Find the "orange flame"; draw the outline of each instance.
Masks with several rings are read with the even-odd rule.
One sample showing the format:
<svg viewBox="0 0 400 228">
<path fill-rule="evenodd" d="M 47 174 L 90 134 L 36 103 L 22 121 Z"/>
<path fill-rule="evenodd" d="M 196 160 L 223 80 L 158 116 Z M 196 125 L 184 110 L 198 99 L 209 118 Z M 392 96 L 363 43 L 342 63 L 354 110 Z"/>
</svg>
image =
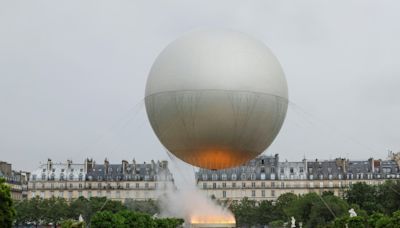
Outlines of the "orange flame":
<svg viewBox="0 0 400 228">
<path fill-rule="evenodd" d="M 190 221 L 191 224 L 236 224 L 235 218 L 231 215 L 225 215 L 223 216 L 191 216 Z"/>
</svg>

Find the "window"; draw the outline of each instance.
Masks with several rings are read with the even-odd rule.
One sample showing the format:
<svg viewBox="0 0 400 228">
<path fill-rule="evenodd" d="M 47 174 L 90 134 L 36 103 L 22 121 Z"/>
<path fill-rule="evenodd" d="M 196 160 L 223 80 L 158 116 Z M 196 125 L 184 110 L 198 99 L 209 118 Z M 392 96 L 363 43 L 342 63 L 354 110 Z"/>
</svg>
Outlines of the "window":
<svg viewBox="0 0 400 228">
<path fill-rule="evenodd" d="M 36 175 L 33 175 L 32 178 L 33 181 L 36 181 Z"/>
<path fill-rule="evenodd" d="M 292 167 L 290 167 L 290 174 L 294 174 L 294 168 Z"/>
<path fill-rule="evenodd" d="M 236 188 L 236 182 L 233 182 L 232 184 L 232 188 Z"/>
<path fill-rule="evenodd" d="M 61 173 L 60 176 L 60 180 L 63 181 L 64 179 L 64 173 Z"/>
<path fill-rule="evenodd" d="M 252 188 L 255 188 L 255 182 L 252 182 L 251 185 Z"/>
<path fill-rule="evenodd" d="M 202 179 L 206 181 L 207 179 L 207 174 L 203 174 L 202 177 Z"/>
<path fill-rule="evenodd" d="M 69 175 L 69 180 L 73 180 L 74 176 L 72 173 Z"/>
<path fill-rule="evenodd" d="M 246 187 L 246 183 L 244 182 L 242 182 L 242 188 L 245 188 Z"/>
<path fill-rule="evenodd" d="M 225 173 L 221 175 L 222 180 L 226 181 L 227 179 L 227 175 Z"/>
<path fill-rule="evenodd" d="M 213 185 L 213 189 L 216 189 L 216 183 L 211 184 Z"/>
<path fill-rule="evenodd" d="M 82 184 L 79 184 L 79 189 L 82 189 Z"/>
<path fill-rule="evenodd" d="M 226 191 L 223 191 L 222 193 L 222 197 L 225 198 L 226 198 Z"/>
<path fill-rule="evenodd" d="M 264 188 L 265 188 L 265 182 L 261 182 L 261 187 Z"/>
<path fill-rule="evenodd" d="M 102 184 L 100 183 L 98 183 L 98 188 L 102 188 Z"/>
<path fill-rule="evenodd" d="M 253 173 L 251 175 L 251 180 L 255 180 L 256 179 L 256 175 L 257 174 Z"/>
<path fill-rule="evenodd" d="M 280 173 L 283 174 L 284 172 L 284 168 L 280 168 Z"/>
<path fill-rule="evenodd" d="M 252 197 L 255 197 L 256 195 L 256 194 L 255 190 L 252 190 Z"/>
<path fill-rule="evenodd" d="M 323 186 L 323 182 L 320 182 L 320 188 L 323 188 L 324 184 Z"/>
<path fill-rule="evenodd" d="M 207 183 L 203 183 L 203 189 L 207 189 Z"/>
<path fill-rule="evenodd" d="M 120 191 L 116 191 L 116 198 L 120 198 Z"/>
<path fill-rule="evenodd" d="M 214 181 L 218 180 L 218 177 L 216 173 L 215 173 L 213 174 L 212 175 L 212 180 Z"/>
<path fill-rule="evenodd" d="M 130 184 L 128 183 L 126 183 L 126 189 L 129 189 L 130 188 Z"/>
<path fill-rule="evenodd" d="M 226 182 L 222 183 L 222 187 L 225 188 L 226 188 L 226 183 L 224 183 Z"/>
<path fill-rule="evenodd" d="M 266 178 L 266 177 L 265 173 L 261 173 L 260 178 L 262 179 L 260 180 L 265 180 Z"/>
<path fill-rule="evenodd" d="M 88 191 L 88 198 L 91 198 L 92 196 L 92 192 L 90 191 Z"/>
<path fill-rule="evenodd" d="M 275 190 L 271 190 L 271 196 L 274 197 L 275 195 Z"/>
<path fill-rule="evenodd" d="M 271 188 L 274 188 L 275 186 L 275 182 L 271 182 Z"/>
<path fill-rule="evenodd" d="M 231 178 L 234 182 L 237 178 L 237 176 L 235 172 L 234 174 L 232 174 Z"/>
<path fill-rule="evenodd" d="M 97 191 L 97 197 L 101 197 L 102 196 L 102 192 L 101 191 Z"/>
<path fill-rule="evenodd" d="M 140 187 L 138 182 L 137 184 L 136 182 L 135 187 L 138 188 Z"/>
<path fill-rule="evenodd" d="M 246 180 L 246 175 L 247 174 L 243 173 L 241 175 L 241 180 Z"/>
<path fill-rule="evenodd" d="M 44 174 L 42 174 L 41 179 L 44 180 L 46 179 L 46 175 Z"/>
<path fill-rule="evenodd" d="M 299 170 L 300 173 L 303 173 L 304 172 L 304 168 L 302 167 L 300 167 Z"/>
<path fill-rule="evenodd" d="M 145 183 L 145 188 L 148 189 L 149 188 L 149 184 L 147 183 Z"/>
<path fill-rule="evenodd" d="M 265 197 L 265 190 L 262 190 L 261 193 L 262 197 Z"/>
<path fill-rule="evenodd" d="M 285 187 L 285 183 L 283 182 L 281 182 L 281 188 L 284 188 Z"/>
</svg>

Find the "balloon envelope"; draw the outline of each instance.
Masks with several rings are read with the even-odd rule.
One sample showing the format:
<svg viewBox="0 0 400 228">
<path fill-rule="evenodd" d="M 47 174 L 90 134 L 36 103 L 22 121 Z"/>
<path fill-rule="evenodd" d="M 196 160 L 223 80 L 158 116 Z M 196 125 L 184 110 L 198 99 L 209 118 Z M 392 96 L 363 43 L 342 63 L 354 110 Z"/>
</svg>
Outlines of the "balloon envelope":
<svg viewBox="0 0 400 228">
<path fill-rule="evenodd" d="M 268 48 L 260 42 L 239 32 L 220 30 L 200 30 L 188 33 L 170 44 L 158 57 L 152 67 L 147 81 L 145 103 L 147 112 L 152 128 L 163 145 L 177 157 L 188 163 L 199 167 L 211 169 L 220 169 L 234 167 L 242 164 L 262 153 L 273 141 L 282 126 L 286 114 L 288 102 L 287 84 L 282 70 L 278 61 Z"/>
</svg>

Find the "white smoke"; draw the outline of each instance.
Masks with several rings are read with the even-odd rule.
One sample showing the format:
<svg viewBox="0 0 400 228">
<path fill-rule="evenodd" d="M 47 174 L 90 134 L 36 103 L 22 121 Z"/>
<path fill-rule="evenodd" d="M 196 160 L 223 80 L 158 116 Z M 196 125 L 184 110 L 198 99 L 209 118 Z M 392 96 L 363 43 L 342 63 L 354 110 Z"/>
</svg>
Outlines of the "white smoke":
<svg viewBox="0 0 400 228">
<path fill-rule="evenodd" d="M 234 216 L 228 209 L 218 204 L 209 197 L 205 192 L 201 192 L 196 186 L 196 182 L 194 174 L 195 170 L 189 165 L 184 163 L 171 155 L 170 157 L 172 162 L 170 166 L 171 170 L 173 171 L 176 188 L 171 187 L 165 191 L 163 190 L 161 197 L 159 198 L 160 214 L 161 217 L 176 217 L 185 219 L 185 223 L 187 224 L 191 222 L 212 223 L 227 221 L 234 221 Z"/>
</svg>

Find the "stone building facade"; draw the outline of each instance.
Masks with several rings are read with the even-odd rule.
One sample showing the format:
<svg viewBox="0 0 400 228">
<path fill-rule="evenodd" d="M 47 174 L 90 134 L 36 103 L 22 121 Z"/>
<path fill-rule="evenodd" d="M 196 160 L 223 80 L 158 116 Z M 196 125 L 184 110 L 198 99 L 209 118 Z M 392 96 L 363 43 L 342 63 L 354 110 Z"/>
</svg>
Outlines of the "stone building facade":
<svg viewBox="0 0 400 228">
<path fill-rule="evenodd" d="M 174 180 L 168 168 L 168 161 L 162 161 L 137 164 L 135 160 L 130 163 L 124 160 L 119 164 L 112 164 L 106 159 L 103 164 L 98 164 L 92 159 L 86 159 L 82 164 L 76 164 L 69 160 L 65 163 L 54 163 L 49 159 L 47 163 L 43 164 L 36 170 L 32 172 L 31 178 L 28 184 L 28 198 L 32 198 L 38 196 L 42 198 L 61 197 L 67 200 L 75 199 L 81 196 L 88 198 L 93 197 L 107 197 L 108 199 L 124 201 L 126 198 L 139 200 L 150 199 L 155 199 L 166 190 L 170 188 L 174 188 Z"/>
<path fill-rule="evenodd" d="M 386 160 L 378 160 L 370 159 L 363 161 L 353 161 L 341 158 L 321 161 L 315 160 L 310 161 L 305 159 L 299 162 L 279 162 L 279 155 L 271 156 L 262 155 L 242 166 L 230 169 L 216 171 L 201 169 L 196 173 L 197 187 L 210 196 L 222 200 L 239 200 L 245 197 L 255 200 L 275 200 L 282 194 L 289 192 L 296 194 L 303 194 L 311 192 L 321 193 L 325 191 L 332 191 L 336 195 L 341 196 L 348 187 L 357 182 L 366 182 L 367 184 L 376 185 L 384 183 L 388 179 L 400 179 L 400 173 L 399 168 L 400 162 L 400 156 L 393 154 Z"/>
<path fill-rule="evenodd" d="M 11 195 L 12 199 L 16 201 L 21 200 L 27 197 L 26 193 L 28 180 L 29 176 L 29 172 L 19 171 L 12 170 L 12 165 L 9 163 L 2 161 L 0 161 L 0 178 L 4 178 L 6 182 L 10 187 L 11 191 Z"/>
</svg>

